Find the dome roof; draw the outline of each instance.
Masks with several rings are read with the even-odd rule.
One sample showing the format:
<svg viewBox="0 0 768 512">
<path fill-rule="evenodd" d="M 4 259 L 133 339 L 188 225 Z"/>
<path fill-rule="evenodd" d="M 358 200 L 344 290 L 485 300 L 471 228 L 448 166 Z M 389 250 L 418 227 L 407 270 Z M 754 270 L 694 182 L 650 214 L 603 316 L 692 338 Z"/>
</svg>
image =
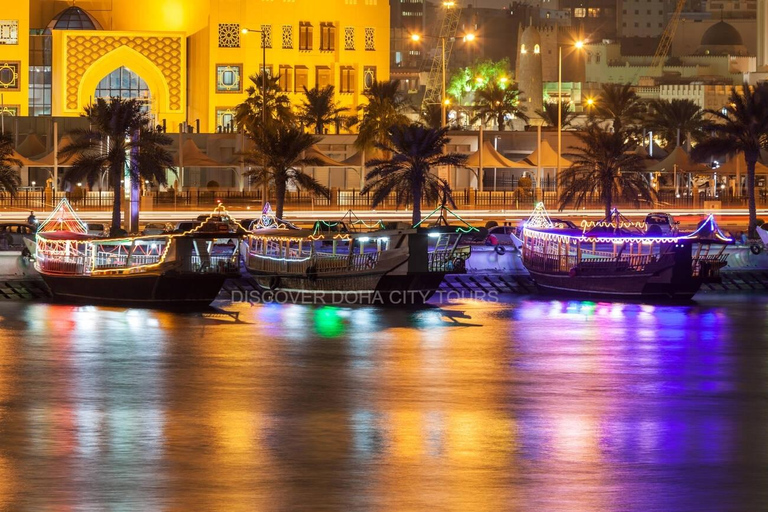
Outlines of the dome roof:
<svg viewBox="0 0 768 512">
<path fill-rule="evenodd" d="M 739 46 L 743 45 L 743 41 L 741 35 L 738 30 L 731 25 L 723 21 L 720 21 L 709 28 L 704 32 L 700 44 L 703 46 Z"/>
<path fill-rule="evenodd" d="M 86 11 L 76 6 L 71 6 L 62 11 L 53 18 L 46 27 L 46 32 L 56 29 L 57 30 L 101 30 L 102 28 L 98 21 L 90 14 Z"/>
<path fill-rule="evenodd" d="M 533 48 L 534 45 L 541 45 L 541 37 L 539 32 L 536 27 L 531 25 L 526 28 L 523 32 L 521 38 L 521 44 L 528 48 Z"/>
</svg>

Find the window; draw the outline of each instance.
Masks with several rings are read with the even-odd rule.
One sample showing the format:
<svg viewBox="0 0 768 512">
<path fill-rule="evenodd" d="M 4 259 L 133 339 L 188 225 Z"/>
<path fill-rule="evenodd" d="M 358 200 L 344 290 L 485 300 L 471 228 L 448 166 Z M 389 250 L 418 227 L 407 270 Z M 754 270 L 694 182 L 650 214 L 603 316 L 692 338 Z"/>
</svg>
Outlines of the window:
<svg viewBox="0 0 768 512">
<path fill-rule="evenodd" d="M 114 70 L 100 81 L 96 88 L 94 98 L 107 98 L 116 97 L 130 99 L 135 98 L 144 102 L 144 110 L 148 112 L 150 105 L 150 91 L 148 85 L 140 76 L 124 66 Z"/>
<path fill-rule="evenodd" d="M 588 17 L 593 18 L 600 17 L 602 13 L 600 8 L 589 8 L 588 7 L 587 12 Z"/>
<path fill-rule="evenodd" d="M 526 54 L 527 52 L 527 50 L 525 44 L 521 44 L 521 54 Z"/>
<path fill-rule="evenodd" d="M 345 50 L 355 50 L 355 31 L 354 27 L 345 27 L 344 38 L 344 42 Z"/>
<path fill-rule="evenodd" d="M 650 29 L 651 24 L 649 21 L 647 24 L 648 29 L 649 27 Z"/>
<path fill-rule="evenodd" d="M 355 72 L 353 67 L 340 67 L 340 80 L 339 89 L 340 93 L 355 93 Z"/>
<path fill-rule="evenodd" d="M 320 24 L 321 33 L 320 48 L 321 51 L 335 51 L 335 39 L 336 33 L 334 23 L 325 22 Z"/>
<path fill-rule="evenodd" d="M 282 49 L 293 49 L 293 36 L 292 25 L 284 25 L 282 28 Z"/>
<path fill-rule="evenodd" d="M 0 45 L 18 45 L 18 20 L 0 20 Z"/>
<path fill-rule="evenodd" d="M 331 84 L 331 71 L 329 67 L 323 66 L 316 66 L 316 88 L 321 89 Z"/>
<path fill-rule="evenodd" d="M 261 64 L 259 66 L 259 72 L 265 72 L 268 78 L 274 77 L 273 76 L 272 69 L 272 65 L 267 64 L 266 66 L 265 66 Z"/>
<path fill-rule="evenodd" d="M 240 25 L 236 23 L 231 24 L 218 24 L 218 46 L 221 48 L 240 48 Z"/>
<path fill-rule="evenodd" d="M 580 7 L 578 8 L 574 8 L 574 11 L 573 16 L 577 18 L 585 18 L 586 16 L 586 8 Z"/>
<path fill-rule="evenodd" d="M 264 46 L 261 47 L 272 48 L 271 25 L 261 25 L 261 41 Z"/>
<path fill-rule="evenodd" d="M 288 92 L 292 91 L 292 70 L 290 66 L 286 65 L 279 65 L 279 86 L 282 91 Z"/>
<path fill-rule="evenodd" d="M 216 117 L 217 129 L 220 131 L 233 131 L 235 127 L 235 107 L 216 107 Z"/>
<path fill-rule="evenodd" d="M 539 54 L 540 52 L 540 45 L 536 44 L 535 46 L 534 44 L 534 54 Z"/>
<path fill-rule="evenodd" d="M 364 71 L 363 82 L 364 90 L 369 90 L 373 85 L 377 78 L 376 67 L 374 66 L 365 66 Z"/>
<path fill-rule="evenodd" d="M 228 65 L 216 64 L 217 86 L 217 92 L 233 92 L 238 93 L 242 92 L 242 83 L 241 79 L 242 73 L 242 65 Z"/>
<path fill-rule="evenodd" d="M 296 66 L 294 72 L 294 92 L 303 92 L 304 87 L 308 87 L 308 69 L 304 66 Z"/>
<path fill-rule="evenodd" d="M 20 62 L 0 62 L 0 91 L 6 90 L 7 91 L 16 91 L 20 90 L 20 83 L 19 76 Z"/>
<path fill-rule="evenodd" d="M 375 51 L 375 29 L 371 27 L 365 27 L 365 51 Z"/>
<path fill-rule="evenodd" d="M 312 25 L 308 22 L 300 22 L 299 27 L 300 34 L 299 35 L 299 50 L 304 51 L 308 51 L 312 50 L 313 29 Z"/>
</svg>

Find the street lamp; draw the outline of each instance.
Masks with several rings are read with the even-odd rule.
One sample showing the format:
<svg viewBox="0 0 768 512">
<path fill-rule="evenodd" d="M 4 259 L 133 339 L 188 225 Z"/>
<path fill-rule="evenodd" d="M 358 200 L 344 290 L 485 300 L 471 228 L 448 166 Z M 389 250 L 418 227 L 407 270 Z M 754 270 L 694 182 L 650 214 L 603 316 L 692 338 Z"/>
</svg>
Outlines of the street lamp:
<svg viewBox="0 0 768 512">
<path fill-rule="evenodd" d="M 262 56 L 262 68 L 261 72 L 262 76 L 262 93 L 261 91 L 262 99 L 262 126 L 265 130 L 267 126 L 267 113 L 266 108 L 267 104 L 266 65 L 266 35 L 264 30 L 256 30 L 245 28 L 243 28 L 241 33 L 246 34 L 253 32 L 261 34 Z M 262 199 L 265 203 L 267 201 L 268 187 L 267 181 L 265 180 L 262 187 Z M 266 159 L 262 162 L 265 168 L 266 166 Z"/>
<path fill-rule="evenodd" d="M 558 54 L 559 58 L 558 63 L 558 120 L 557 161 L 556 176 L 558 180 L 560 178 L 561 166 L 562 138 L 562 46 L 559 46 L 558 50 L 559 50 Z M 578 50 L 582 49 L 585 43 L 581 40 L 579 40 L 574 43 L 573 47 Z"/>
<path fill-rule="evenodd" d="M 266 99 L 267 90 L 266 81 L 266 33 L 262 30 L 256 30 L 247 28 L 243 28 L 241 33 L 245 35 L 252 32 L 261 34 L 261 43 L 263 52 L 262 69 L 261 73 L 262 75 L 262 123 L 265 128 L 267 123 L 266 104 L 267 100 Z"/>
</svg>

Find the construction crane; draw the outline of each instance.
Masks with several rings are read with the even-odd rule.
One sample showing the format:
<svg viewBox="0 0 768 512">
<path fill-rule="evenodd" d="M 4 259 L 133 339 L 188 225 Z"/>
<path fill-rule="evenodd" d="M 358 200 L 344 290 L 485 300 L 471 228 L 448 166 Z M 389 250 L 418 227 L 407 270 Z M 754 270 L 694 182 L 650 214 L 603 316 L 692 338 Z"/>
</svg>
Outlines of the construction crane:
<svg viewBox="0 0 768 512">
<path fill-rule="evenodd" d="M 681 13 L 687 0 L 678 0 L 675 10 L 666 27 L 662 35 L 651 64 L 651 70 L 661 69 L 662 68 L 667 57 L 680 19 Z"/>
<path fill-rule="evenodd" d="M 452 50 L 460 19 L 462 9 L 458 1 L 443 1 L 442 6 L 443 16 L 440 26 L 440 30 L 436 45 L 433 51 L 431 63 L 421 110 L 425 110 L 429 104 L 442 104 L 445 93 L 444 89 L 446 79 L 445 74 Z"/>
</svg>

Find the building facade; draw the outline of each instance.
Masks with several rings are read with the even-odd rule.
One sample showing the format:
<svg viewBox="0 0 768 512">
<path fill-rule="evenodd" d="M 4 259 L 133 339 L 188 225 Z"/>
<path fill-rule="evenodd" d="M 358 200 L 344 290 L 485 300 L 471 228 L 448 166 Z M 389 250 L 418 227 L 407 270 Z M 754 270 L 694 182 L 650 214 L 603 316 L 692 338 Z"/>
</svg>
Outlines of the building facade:
<svg viewBox="0 0 768 512">
<path fill-rule="evenodd" d="M 334 85 L 339 103 L 351 112 L 364 100 L 363 92 L 375 80 L 389 79 L 389 0 L 150 0 L 94 0 L 78 2 L 51 0 L 18 0 L 3 6 L 0 24 L 0 92 L 6 112 L 15 115 L 79 116 L 94 98 L 115 96 L 140 98 L 155 122 L 173 133 L 184 123 L 208 132 L 227 131 L 233 124 L 233 108 L 246 98 L 251 76 L 262 70 L 265 40 L 267 72 L 280 77 L 280 84 L 296 104 L 301 102 L 303 87 Z"/>
</svg>

